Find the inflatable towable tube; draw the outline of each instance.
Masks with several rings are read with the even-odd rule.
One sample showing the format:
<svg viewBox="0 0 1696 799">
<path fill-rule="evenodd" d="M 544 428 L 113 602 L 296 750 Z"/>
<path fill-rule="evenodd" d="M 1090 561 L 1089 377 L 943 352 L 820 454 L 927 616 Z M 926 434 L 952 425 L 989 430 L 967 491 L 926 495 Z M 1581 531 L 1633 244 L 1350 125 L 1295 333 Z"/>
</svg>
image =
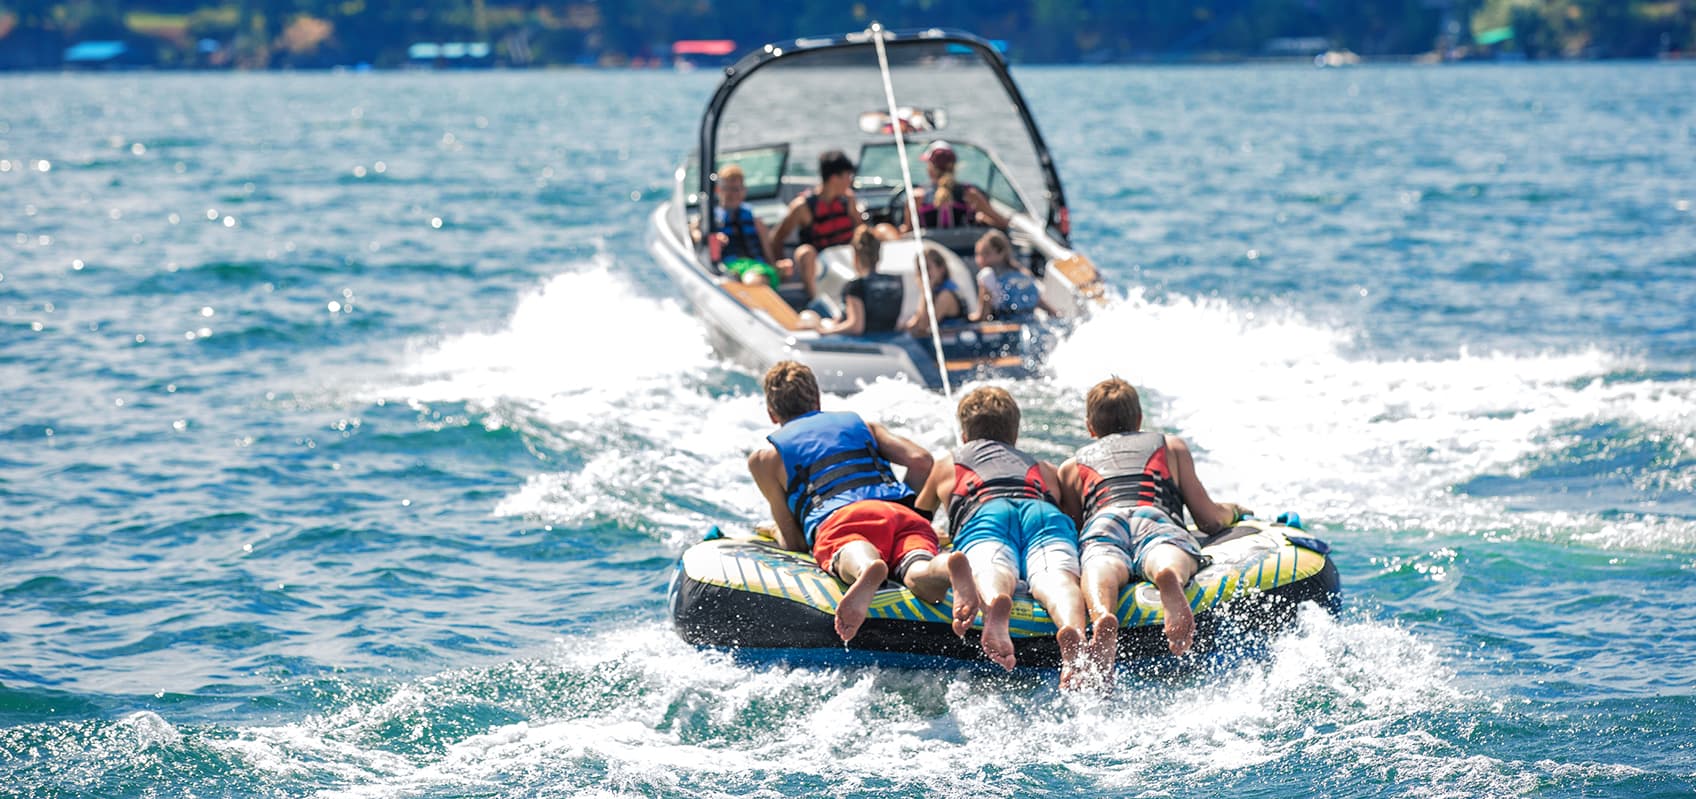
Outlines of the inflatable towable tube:
<svg viewBox="0 0 1696 799">
<path fill-rule="evenodd" d="M 847 586 L 820 570 L 809 555 L 782 550 L 769 538 L 716 538 L 693 545 L 681 557 L 669 587 L 672 620 L 681 637 L 694 645 L 743 650 L 842 650 L 844 645 L 834 630 L 834 610 Z M 1324 542 L 1306 536 L 1299 528 L 1248 519 L 1208 540 L 1202 551 L 1213 559 L 1186 587 L 1197 623 L 1194 651 L 1209 652 L 1220 636 L 1275 630 L 1287 624 L 1299 603 L 1312 600 L 1334 611 L 1339 589 L 1338 573 Z M 900 585 L 888 581 L 872 600 L 867 619 L 848 649 L 981 660 L 977 639 L 982 620 L 963 641 L 950 628 L 951 601 L 934 605 L 921 601 Z M 1122 661 L 1168 654 L 1158 593 L 1150 582 L 1128 585 L 1119 600 L 1119 656 Z M 1054 625 L 1040 605 L 1022 590 L 1014 599 L 1011 630 L 1020 666 L 1054 667 L 1060 665 Z"/>
</svg>

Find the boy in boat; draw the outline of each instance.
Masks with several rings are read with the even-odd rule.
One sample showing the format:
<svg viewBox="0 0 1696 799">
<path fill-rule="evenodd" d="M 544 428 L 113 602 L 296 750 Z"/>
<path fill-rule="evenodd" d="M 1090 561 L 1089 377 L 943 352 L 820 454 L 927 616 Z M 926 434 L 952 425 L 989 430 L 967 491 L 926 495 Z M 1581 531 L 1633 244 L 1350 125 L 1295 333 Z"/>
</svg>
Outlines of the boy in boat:
<svg viewBox="0 0 1696 799">
<path fill-rule="evenodd" d="M 771 444 L 749 455 L 748 469 L 770 506 L 780 545 L 791 551 L 811 551 L 819 566 L 850 586 L 837 606 L 835 628 L 846 644 L 858 633 L 875 593 L 891 574 L 923 601 L 941 602 L 951 586 L 955 593 L 956 620 L 964 607 L 976 613 L 977 599 L 966 558 L 957 552 L 939 555 L 937 537 L 928 520 L 912 510 L 913 486 L 923 484 L 933 462 L 925 448 L 851 412 L 821 413 L 819 388 L 811 369 L 796 361 L 781 361 L 767 371 L 762 381 L 768 414 L 781 427 L 766 438 Z M 906 483 L 895 480 L 891 463 L 906 467 Z"/>
<path fill-rule="evenodd" d="M 822 334 L 862 335 L 892 332 L 897 329 L 904 296 L 904 283 L 900 276 L 877 272 L 881 251 L 881 241 L 870 228 L 862 225 L 856 229 L 850 242 L 853 253 L 857 277 L 846 284 L 843 290 L 843 316 L 821 321 L 811 309 L 800 313 L 803 325 L 814 326 Z"/>
<path fill-rule="evenodd" d="M 1186 505 L 1201 532 L 1213 535 L 1231 526 L 1250 512 L 1235 504 L 1214 502 L 1195 473 L 1192 455 L 1183 438 L 1140 429 L 1143 418 L 1138 393 L 1127 381 L 1114 377 L 1095 385 L 1086 396 L 1086 427 L 1095 441 L 1081 448 L 1058 469 L 1065 512 L 1081 523 L 1083 588 L 1093 628 L 1087 652 L 1101 675 L 1111 675 L 1117 649 L 1118 605 L 1122 589 L 1133 578 L 1152 581 L 1158 589 L 1164 613 L 1163 631 L 1174 656 L 1188 651 L 1194 635 L 1194 616 L 1183 588 L 1205 562 L 1197 537 L 1181 524 Z"/>
<path fill-rule="evenodd" d="M 783 219 L 764 242 L 767 261 L 787 271 L 798 269 L 809 301 L 815 295 L 819 252 L 825 248 L 848 243 L 863 219 L 851 187 L 857 168 L 842 150 L 829 150 L 819 156 L 820 183 L 791 202 Z M 783 247 L 787 237 L 798 229 L 800 240 L 792 259 L 782 259 Z"/>
<path fill-rule="evenodd" d="M 766 261 L 764 243 L 768 233 L 767 228 L 745 201 L 747 195 L 744 170 L 738 165 L 733 164 L 720 168 L 716 186 L 719 203 L 715 208 L 714 238 L 718 246 L 715 251 L 725 270 L 744 283 L 753 284 L 768 283 L 775 291 L 780 285 L 779 270 Z"/>
<path fill-rule="evenodd" d="M 987 657 L 1009 671 L 1017 662 L 1009 631 L 1012 597 L 1021 576 L 1058 627 L 1056 638 L 1063 658 L 1061 685 L 1065 688 L 1077 687 L 1086 608 L 1080 592 L 1078 538 L 1074 522 L 1060 508 L 1059 479 L 1055 467 L 1015 448 L 1021 411 L 1005 389 L 981 386 L 964 396 L 957 407 L 963 445 L 936 462 L 917 502 L 921 511 L 946 505 L 955 550 L 966 554 L 984 618 L 980 643 Z M 978 608 L 964 607 L 956 584 L 955 631 L 962 634 Z"/>
</svg>

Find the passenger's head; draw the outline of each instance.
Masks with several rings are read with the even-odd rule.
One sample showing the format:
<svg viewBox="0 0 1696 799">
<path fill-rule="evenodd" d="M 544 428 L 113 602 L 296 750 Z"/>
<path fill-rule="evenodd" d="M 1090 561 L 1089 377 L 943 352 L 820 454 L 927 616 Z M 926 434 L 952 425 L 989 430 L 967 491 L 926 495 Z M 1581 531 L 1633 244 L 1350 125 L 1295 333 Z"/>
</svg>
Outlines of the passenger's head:
<svg viewBox="0 0 1696 799">
<path fill-rule="evenodd" d="M 948 272 L 947 263 L 943 255 L 938 250 L 927 248 L 921 257 L 920 261 L 928 273 L 929 282 L 933 290 L 939 286 L 948 279 Z"/>
<path fill-rule="evenodd" d="M 855 165 L 842 150 L 828 150 L 819 155 L 819 172 L 821 183 L 828 184 L 835 180 L 841 184 L 840 188 L 846 189 L 851 183 L 856 170 Z"/>
<path fill-rule="evenodd" d="M 1086 421 L 1090 434 L 1097 437 L 1139 431 L 1142 421 L 1142 412 L 1139 395 L 1135 388 L 1127 382 L 1114 376 L 1095 385 L 1086 395 Z"/>
<path fill-rule="evenodd" d="M 920 160 L 930 168 L 941 173 L 951 172 L 956 164 L 956 154 L 948 142 L 941 140 L 935 140 L 927 147 L 920 156 Z"/>
<path fill-rule="evenodd" d="M 881 252 L 881 240 L 873 233 L 872 228 L 866 225 L 860 225 L 855 230 L 850 241 L 850 245 L 854 254 L 856 271 L 863 276 L 876 272 Z"/>
<path fill-rule="evenodd" d="M 1020 421 L 1020 411 L 1017 404 L 1008 392 L 1001 388 L 985 386 L 975 389 L 964 396 L 958 404 L 957 415 L 962 434 L 962 440 L 966 442 L 982 439 L 998 441 L 1010 445 L 1016 445 Z"/>
<path fill-rule="evenodd" d="M 745 172 L 739 165 L 731 164 L 720 169 L 718 173 L 717 192 L 721 205 L 733 208 L 740 205 L 746 197 Z"/>
<path fill-rule="evenodd" d="M 777 363 L 768 369 L 763 378 L 763 389 L 768 412 L 773 421 L 781 424 L 820 409 L 820 391 L 814 375 L 810 368 L 804 364 L 789 359 Z"/>
<path fill-rule="evenodd" d="M 1005 234 L 998 230 L 992 229 L 979 238 L 975 246 L 975 255 L 979 266 L 994 266 L 1013 263 L 1013 252 L 1011 242 Z"/>
</svg>

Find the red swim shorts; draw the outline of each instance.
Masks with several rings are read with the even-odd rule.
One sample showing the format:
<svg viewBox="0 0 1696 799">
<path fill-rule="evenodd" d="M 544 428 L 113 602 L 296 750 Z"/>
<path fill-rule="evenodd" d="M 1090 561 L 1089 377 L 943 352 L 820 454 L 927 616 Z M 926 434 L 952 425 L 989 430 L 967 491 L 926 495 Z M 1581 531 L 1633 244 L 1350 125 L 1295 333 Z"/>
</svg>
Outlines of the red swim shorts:
<svg viewBox="0 0 1696 799">
<path fill-rule="evenodd" d="M 930 523 L 912 509 L 902 504 L 876 500 L 863 500 L 844 507 L 831 514 L 816 530 L 813 548 L 813 554 L 820 567 L 835 575 L 834 557 L 844 545 L 855 540 L 863 540 L 872 544 L 886 563 L 891 565 L 891 575 L 898 580 L 915 563 L 935 556 L 939 552 L 937 536 Z"/>
</svg>

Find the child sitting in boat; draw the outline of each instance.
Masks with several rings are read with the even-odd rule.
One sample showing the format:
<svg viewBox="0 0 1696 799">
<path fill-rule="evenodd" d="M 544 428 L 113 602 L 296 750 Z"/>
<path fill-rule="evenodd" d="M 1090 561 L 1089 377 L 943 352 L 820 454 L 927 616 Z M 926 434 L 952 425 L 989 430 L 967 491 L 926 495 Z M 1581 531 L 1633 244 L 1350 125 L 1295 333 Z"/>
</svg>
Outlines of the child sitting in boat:
<svg viewBox="0 0 1696 799">
<path fill-rule="evenodd" d="M 922 257 L 922 264 L 915 264 L 927 270 L 932 297 L 931 303 L 920 303 L 919 307 L 903 326 L 914 337 L 927 338 L 933 333 L 930 311 L 933 306 L 938 323 L 963 316 L 963 306 L 957 285 L 949 278 L 946 260 L 940 252 L 927 248 Z"/>
<path fill-rule="evenodd" d="M 842 291 L 843 315 L 837 318 L 822 320 L 811 310 L 803 311 L 800 316 L 802 326 L 815 328 L 822 334 L 862 335 L 892 332 L 898 325 L 904 297 L 904 286 L 901 276 L 877 273 L 881 251 L 881 241 L 869 227 L 862 225 L 856 229 L 850 241 L 857 277 L 847 283 Z"/>
<path fill-rule="evenodd" d="M 938 603 L 952 586 L 957 606 L 977 607 L 975 589 L 966 557 L 956 552 L 939 555 L 937 537 L 928 520 L 912 510 L 912 497 L 930 472 L 933 460 L 925 448 L 851 412 L 821 413 L 819 387 L 810 368 L 795 361 L 781 361 L 765 372 L 763 387 L 769 418 L 781 427 L 766 438 L 771 444 L 749 455 L 748 469 L 768 502 L 781 546 L 792 551 L 810 551 L 820 567 L 849 586 L 836 608 L 835 630 L 846 644 L 858 633 L 872 600 L 886 578 L 891 575 L 923 601 Z M 894 479 L 892 462 L 906 467 L 906 483 Z"/>
<path fill-rule="evenodd" d="M 1173 655 L 1183 655 L 1192 644 L 1195 620 L 1183 588 L 1206 561 L 1196 536 L 1180 524 L 1186 505 L 1201 532 L 1215 535 L 1250 513 L 1234 503 L 1215 503 L 1197 476 L 1189 449 L 1182 437 L 1141 430 L 1142 410 L 1136 389 L 1116 376 L 1094 386 L 1086 396 L 1086 428 L 1094 440 L 1061 465 L 1059 475 L 1063 507 L 1082 527 L 1082 585 L 1093 628 L 1088 648 L 1091 661 L 1102 675 L 1110 675 L 1116 655 L 1118 626 L 1117 608 L 1123 587 L 1132 579 L 1152 581 L 1158 589 L 1164 613 L 1163 630 Z"/>
<path fill-rule="evenodd" d="M 745 283 L 754 284 L 768 283 L 774 290 L 780 287 L 780 270 L 765 261 L 764 242 L 768 234 L 767 228 L 745 201 L 747 195 L 744 170 L 738 165 L 732 164 L 720 169 L 716 186 L 718 204 L 714 210 L 715 222 L 714 226 L 715 260 L 721 263 L 725 271 Z"/>
<path fill-rule="evenodd" d="M 985 319 L 1011 319 L 1028 318 L 1039 308 L 1052 316 L 1058 316 L 1056 310 L 1043 299 L 1036 279 L 1017 264 L 1010 240 L 1000 230 L 991 230 L 978 239 L 975 246 L 975 256 L 980 269 L 976 275 L 980 300 L 979 312 L 974 321 Z"/>
<path fill-rule="evenodd" d="M 959 584 L 955 583 L 955 632 L 962 635 L 981 606 L 984 621 L 980 644 L 988 658 L 1009 671 L 1017 661 L 1010 634 L 1011 598 L 1022 577 L 1057 626 L 1056 640 L 1062 656 L 1061 686 L 1078 687 L 1086 609 L 1080 590 L 1077 526 L 1060 508 L 1059 478 L 1055 467 L 1015 448 L 1021 412 L 1009 393 L 997 387 L 980 387 L 967 394 L 957 406 L 963 445 L 935 463 L 916 503 L 920 511 L 933 510 L 945 502 L 955 549 L 965 554 L 975 581 L 977 597 L 963 596 Z"/>
</svg>

